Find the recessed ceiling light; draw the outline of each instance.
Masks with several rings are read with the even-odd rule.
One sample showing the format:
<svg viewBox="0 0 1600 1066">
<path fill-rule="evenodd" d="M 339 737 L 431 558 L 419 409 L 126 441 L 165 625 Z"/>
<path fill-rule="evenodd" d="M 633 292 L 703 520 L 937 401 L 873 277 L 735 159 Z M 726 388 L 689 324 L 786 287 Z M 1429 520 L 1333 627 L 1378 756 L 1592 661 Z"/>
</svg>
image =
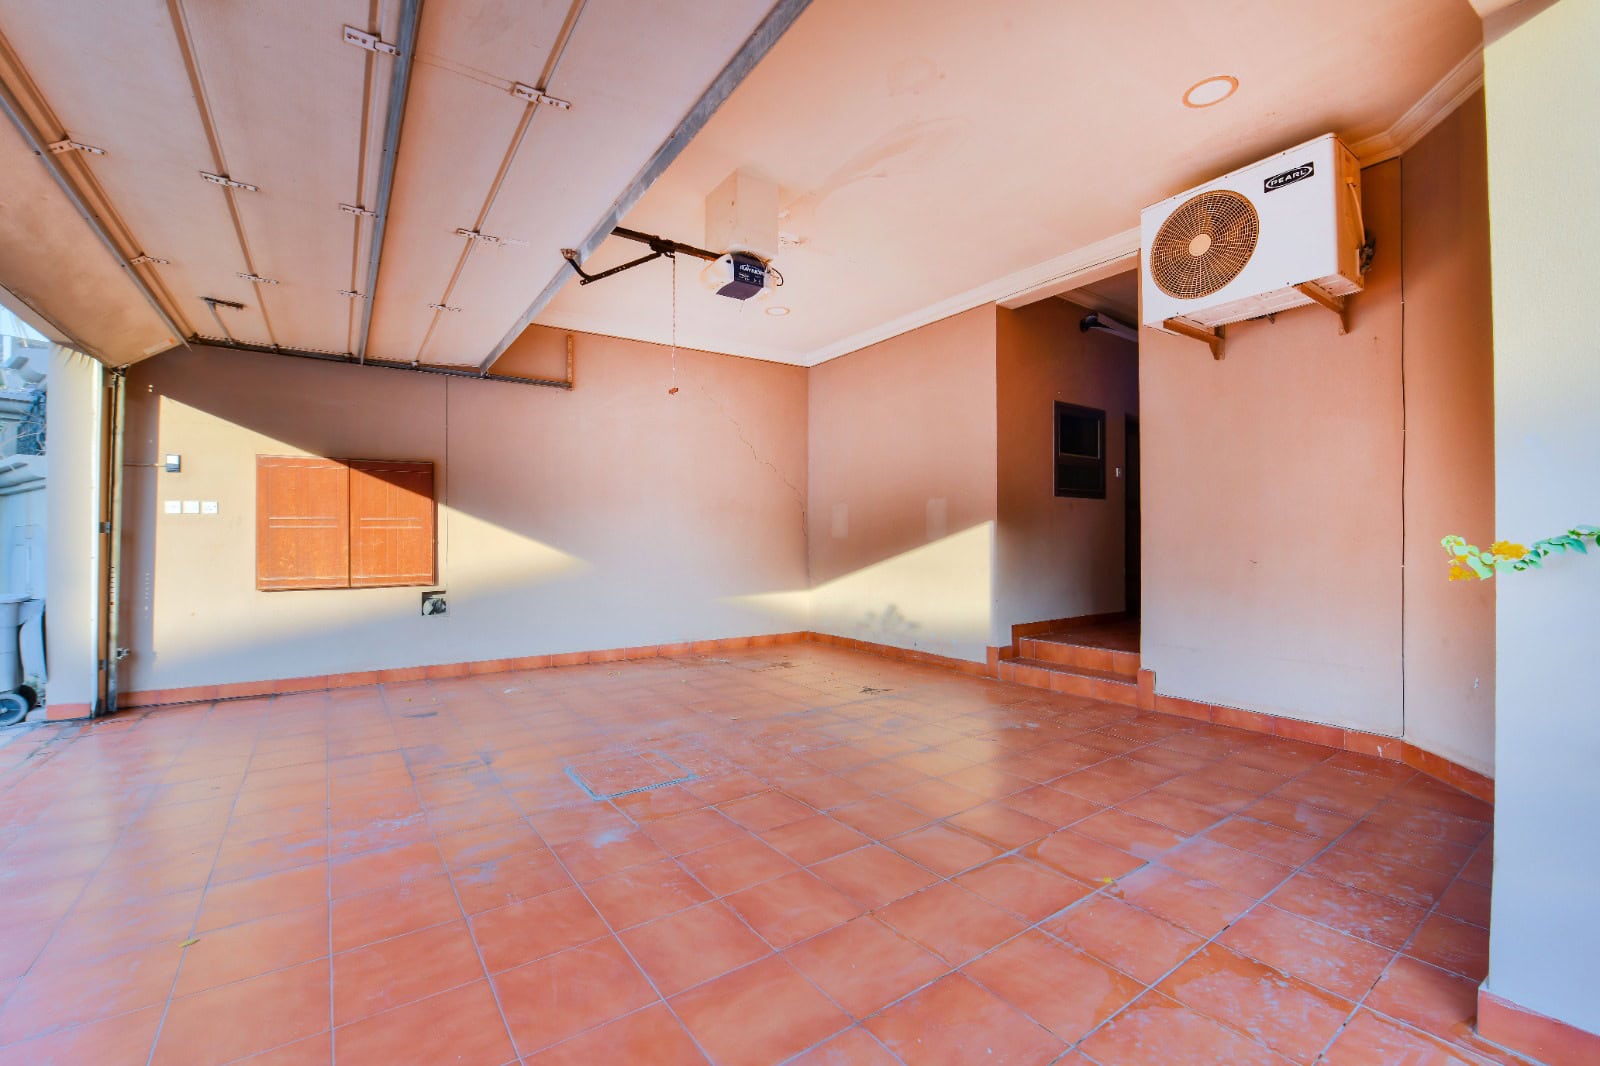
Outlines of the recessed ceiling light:
<svg viewBox="0 0 1600 1066">
<path fill-rule="evenodd" d="M 1188 88 L 1183 95 L 1183 105 L 1192 108 L 1202 108 L 1212 106 L 1227 99 L 1237 90 L 1239 83 L 1237 78 L 1227 75 L 1215 75 L 1201 80 Z"/>
<path fill-rule="evenodd" d="M 791 313 L 791 309 L 787 306 L 775 305 L 766 308 L 765 313 L 770 316 L 777 317 L 782 317 L 787 316 Z"/>
</svg>

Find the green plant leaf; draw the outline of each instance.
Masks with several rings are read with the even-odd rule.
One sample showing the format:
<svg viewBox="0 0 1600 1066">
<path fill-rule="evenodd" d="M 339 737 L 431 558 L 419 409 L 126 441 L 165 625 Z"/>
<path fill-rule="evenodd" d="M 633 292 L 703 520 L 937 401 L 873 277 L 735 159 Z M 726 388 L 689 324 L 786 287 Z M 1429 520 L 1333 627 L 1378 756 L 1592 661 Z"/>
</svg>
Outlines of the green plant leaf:
<svg viewBox="0 0 1600 1066">
<path fill-rule="evenodd" d="M 1480 579 L 1486 579 L 1492 576 L 1493 570 L 1488 566 L 1477 556 L 1466 556 L 1466 564 L 1477 574 Z"/>
</svg>

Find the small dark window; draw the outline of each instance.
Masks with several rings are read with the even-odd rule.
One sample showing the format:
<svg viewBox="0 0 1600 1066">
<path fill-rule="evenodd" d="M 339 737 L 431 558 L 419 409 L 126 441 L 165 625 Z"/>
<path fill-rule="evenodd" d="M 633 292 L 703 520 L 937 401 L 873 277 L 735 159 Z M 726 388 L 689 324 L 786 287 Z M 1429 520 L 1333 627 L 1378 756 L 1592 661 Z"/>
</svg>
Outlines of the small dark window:
<svg viewBox="0 0 1600 1066">
<path fill-rule="evenodd" d="M 1055 495 L 1059 497 L 1094 498 L 1103 499 L 1106 495 L 1106 416 L 1105 411 L 1058 402 L 1055 407 Z"/>
</svg>

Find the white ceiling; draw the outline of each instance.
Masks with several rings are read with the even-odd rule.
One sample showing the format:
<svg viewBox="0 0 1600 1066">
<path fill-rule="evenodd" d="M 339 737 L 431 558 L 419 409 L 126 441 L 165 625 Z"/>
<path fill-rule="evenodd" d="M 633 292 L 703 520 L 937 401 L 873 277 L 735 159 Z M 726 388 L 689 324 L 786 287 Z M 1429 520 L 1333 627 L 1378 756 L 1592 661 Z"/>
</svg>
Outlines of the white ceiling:
<svg viewBox="0 0 1600 1066">
<path fill-rule="evenodd" d="M 787 318 L 710 295 L 697 284 L 699 261 L 680 256 L 676 338 L 688 346 L 809 365 L 907 325 L 990 298 L 996 283 L 1128 231 L 1144 204 L 1328 129 L 1353 142 L 1384 145 L 1418 122 L 1416 104 L 1472 61 L 1482 28 L 1467 0 L 1347 0 L 1336 7 L 1269 0 L 1116 4 L 1083 1 L 815 0 L 632 210 L 624 224 L 696 245 L 704 242 L 704 197 L 734 169 L 746 168 L 780 185 L 785 228 L 803 241 L 779 254 Z M 373 222 L 339 210 L 339 204 L 376 205 L 387 100 L 396 61 L 343 42 L 346 23 L 397 40 L 402 0 L 51 0 L 0 0 L 0 81 L 46 141 L 64 136 L 106 151 L 54 156 L 127 259 L 141 252 L 170 262 L 134 267 L 173 326 L 154 310 L 9 123 L 0 127 L 0 283 L 113 364 L 138 360 L 186 335 L 218 336 L 206 295 L 246 305 L 219 313 L 240 342 L 337 353 L 360 352 L 364 302 L 339 290 L 366 291 Z M 581 244 L 776 5 L 768 0 L 424 0 L 372 314 L 369 358 L 477 368 L 565 270 L 558 250 Z M 663 342 L 672 338 L 671 265 L 661 260 L 588 287 L 567 281 L 537 322 Z M 1216 72 L 1241 79 L 1235 98 L 1202 112 L 1180 105 L 1186 86 Z M 596 270 L 640 253 L 640 246 L 612 238 L 586 265 Z M 519 81 L 572 103 L 570 112 L 529 104 L 509 91 Z M 227 174 L 260 190 L 230 191 L 200 179 L 201 170 Z M 499 246 L 468 242 L 458 227 L 507 239 Z"/>
<path fill-rule="evenodd" d="M 789 216 L 782 225 L 805 240 L 775 258 L 787 282 L 769 300 L 793 311 L 782 319 L 705 293 L 694 282 L 700 263 L 680 263 L 677 339 L 689 346 L 809 365 L 882 336 L 884 323 L 909 324 L 987 300 L 985 285 L 1136 227 L 1140 208 L 1257 158 L 1331 130 L 1351 143 L 1375 143 L 1481 45 L 1481 24 L 1466 0 L 1348 0 L 1336 5 L 1257 0 L 1115 3 L 1014 0 L 999 6 L 960 0 L 816 0 L 630 214 L 626 226 L 696 244 L 704 239 L 704 196 L 737 167 L 779 183 Z M 656 263 L 589 286 L 568 285 L 537 321 L 550 325 L 662 341 L 671 335 L 670 267 Z M 1183 107 L 1180 96 L 1193 82 L 1220 72 L 1240 78 L 1234 98 L 1205 111 Z M 593 261 L 592 271 L 636 254 L 639 246 L 613 238 Z"/>
</svg>

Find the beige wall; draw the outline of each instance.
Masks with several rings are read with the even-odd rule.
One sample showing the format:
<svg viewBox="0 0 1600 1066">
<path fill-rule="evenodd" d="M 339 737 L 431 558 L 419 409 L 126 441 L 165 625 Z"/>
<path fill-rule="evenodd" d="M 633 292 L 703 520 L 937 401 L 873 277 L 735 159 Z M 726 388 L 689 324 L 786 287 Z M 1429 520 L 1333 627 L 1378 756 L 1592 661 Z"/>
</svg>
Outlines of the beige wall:
<svg viewBox="0 0 1600 1066">
<path fill-rule="evenodd" d="M 1141 337 L 1143 481 L 1143 661 L 1166 694 L 1397 736 L 1484 773 L 1493 773 L 1494 673 L 1493 588 L 1445 582 L 1439 538 L 1455 531 L 1488 536 L 1494 502 L 1492 368 L 1482 94 L 1448 117 L 1404 157 L 1363 171 L 1364 218 L 1378 245 L 1366 290 L 1351 302 L 1351 332 L 1340 337 L 1333 315 L 1312 307 L 1228 328 L 1225 361 L 1215 363 L 1199 344 L 1145 329 Z"/>
<path fill-rule="evenodd" d="M 1379 246 L 1364 292 L 1352 302 L 1349 334 L 1340 337 L 1335 315 L 1314 306 L 1227 328 L 1226 359 L 1214 362 L 1204 345 L 1151 329 L 1141 330 L 1140 373 L 1143 539 L 1143 665 L 1154 670 L 1160 693 L 1398 736 L 1401 729 L 1401 330 L 1400 163 L 1391 161 L 1363 172 L 1363 215 Z"/>
<path fill-rule="evenodd" d="M 1484 544 L 1494 528 L 1493 346 L 1489 262 L 1489 226 L 1483 95 L 1480 91 L 1403 156 L 1404 356 L 1406 405 L 1404 651 L 1406 737 L 1421 747 L 1483 772 L 1493 774 L 1495 610 L 1495 582 L 1447 582 L 1440 537 L 1454 533 Z"/>
<path fill-rule="evenodd" d="M 813 628 L 825 632 L 978 661 L 986 659 L 993 605 L 993 534 L 996 515 L 996 309 L 990 304 L 814 367 L 809 376 L 810 573 Z"/>
<path fill-rule="evenodd" d="M 998 483 L 996 542 L 996 603 L 992 644 L 1009 644 L 1012 624 L 1124 610 L 1124 543 L 1126 478 L 1114 475 L 1126 467 L 1125 418 L 1137 412 L 1138 346 L 1100 331 L 1083 334 L 1077 325 L 1087 310 L 1059 299 L 1047 299 L 1017 310 L 999 310 L 997 323 Z M 1054 406 L 1057 400 L 1107 411 L 1107 491 L 1105 499 L 1057 498 L 1054 493 Z"/>
<path fill-rule="evenodd" d="M 677 395 L 669 396 L 669 353 L 660 347 L 582 334 L 577 339 L 578 388 L 569 392 L 206 349 L 173 351 L 136 366 L 129 374 L 127 461 L 151 465 L 169 451 L 183 454 L 182 474 L 131 466 L 126 495 L 125 690 L 145 690 L 786 631 L 804 627 L 782 610 L 784 596 L 806 588 L 804 514 L 806 483 L 806 372 L 800 368 L 680 350 Z M 448 616 L 421 618 L 417 588 L 258 593 L 254 588 L 254 461 L 262 453 L 433 460 L 438 466 L 440 586 L 449 590 Z M 559 372 L 562 335 L 541 331 L 529 351 L 513 351 L 503 370 Z M 166 499 L 217 500 L 215 517 L 163 514 Z"/>
<path fill-rule="evenodd" d="M 1600 525 L 1600 348 L 1595 335 L 1594 284 L 1600 273 L 1600 199 L 1593 194 L 1600 161 L 1600 74 L 1593 47 L 1600 38 L 1600 1 L 1562 0 L 1489 45 L 1485 56 L 1494 307 L 1496 534 L 1525 541 L 1554 534 L 1573 524 Z M 1539 572 L 1499 576 L 1497 587 L 1495 854 L 1489 973 L 1485 988 L 1528 1009 L 1600 1035 L 1596 964 L 1600 957 L 1600 835 L 1594 822 L 1600 799 L 1600 656 L 1596 654 L 1596 604 L 1600 602 L 1600 557 L 1554 558 Z"/>
</svg>

